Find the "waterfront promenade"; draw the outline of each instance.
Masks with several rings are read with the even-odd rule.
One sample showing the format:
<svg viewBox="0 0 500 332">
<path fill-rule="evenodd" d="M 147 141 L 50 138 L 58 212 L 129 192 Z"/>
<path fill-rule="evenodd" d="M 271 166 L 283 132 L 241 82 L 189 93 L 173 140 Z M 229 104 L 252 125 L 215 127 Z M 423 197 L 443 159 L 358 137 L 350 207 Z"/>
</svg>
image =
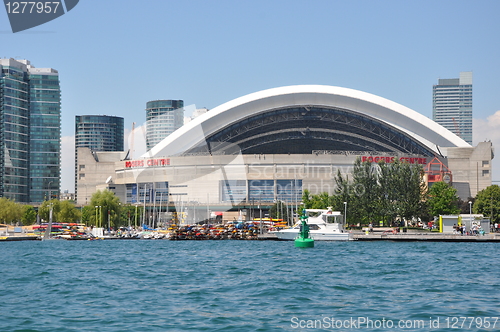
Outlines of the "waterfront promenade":
<svg viewBox="0 0 500 332">
<path fill-rule="evenodd" d="M 369 234 L 358 232 L 353 232 L 352 239 L 355 241 L 386 241 L 409 242 L 425 241 L 430 242 L 500 242 L 500 233 L 494 234 L 496 233 L 481 235 L 458 235 L 454 234 L 432 233 L 428 232 L 424 233 L 405 233 L 389 234 L 375 233 Z M 279 240 L 272 234 L 259 235 L 259 240 Z"/>
<path fill-rule="evenodd" d="M 385 241 L 408 242 L 490 242 L 500 242 L 500 233 L 494 233 L 482 235 L 464 235 L 435 233 L 409 233 L 387 234 L 367 234 L 359 232 L 354 232 L 352 238 L 355 241 Z M 7 236 L 6 235 L 0 236 L 0 242 L 9 241 L 19 241 L 40 240 L 40 237 L 26 234 L 11 234 Z M 273 233 L 266 233 L 255 237 L 246 239 L 244 238 L 236 238 L 232 240 L 271 240 L 279 241 Z M 129 238 L 111 237 L 103 238 L 103 240 L 110 240 L 131 239 Z M 207 239 L 210 240 L 225 240 L 223 239 Z"/>
<path fill-rule="evenodd" d="M 155 232 L 148 231 L 137 237 L 110 236 L 98 238 L 105 240 L 111 239 L 115 240 L 126 239 L 159 239 L 184 240 L 278 240 L 274 233 L 266 232 L 259 234 L 259 228 L 254 226 L 241 228 L 232 224 L 215 226 L 208 225 L 184 226 L 173 228 L 168 231 L 157 231 L 161 236 L 154 236 Z M 410 232 L 402 232 L 392 233 L 393 229 L 388 227 L 382 228 L 375 227 L 373 232 L 366 233 L 366 230 L 352 230 L 352 239 L 355 241 L 386 241 L 409 242 L 423 241 L 432 242 L 500 242 L 500 233 L 493 233 L 473 235 L 466 235 L 413 230 Z M 0 228 L 0 242 L 9 241 L 18 241 L 41 240 L 41 234 L 34 233 L 32 226 L 18 227 L 2 225 L 6 228 Z M 169 232 L 169 236 L 164 236 Z"/>
<path fill-rule="evenodd" d="M 500 233 L 495 233 L 480 235 L 465 235 L 455 234 L 435 233 L 428 232 L 424 233 L 408 233 L 386 234 L 377 234 L 353 233 L 353 240 L 362 241 L 401 241 L 399 242 L 420 241 L 445 242 L 500 242 Z"/>
<path fill-rule="evenodd" d="M 0 224 L 0 242 L 5 241 L 18 241 L 37 240 L 41 239 L 37 235 L 33 233 L 33 229 L 32 226 L 15 226 L 3 224 Z"/>
</svg>

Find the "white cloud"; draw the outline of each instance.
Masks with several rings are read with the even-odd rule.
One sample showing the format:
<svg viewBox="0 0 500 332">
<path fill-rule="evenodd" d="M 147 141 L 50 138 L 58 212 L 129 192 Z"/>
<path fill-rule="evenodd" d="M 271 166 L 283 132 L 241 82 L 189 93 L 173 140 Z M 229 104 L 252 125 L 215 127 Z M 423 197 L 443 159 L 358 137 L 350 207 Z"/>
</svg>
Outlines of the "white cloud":
<svg viewBox="0 0 500 332">
<path fill-rule="evenodd" d="M 497 149 L 500 147 L 500 110 L 485 119 L 473 119 L 473 141 L 475 145 L 480 142 L 487 141 L 491 141 L 496 152 L 500 150 Z M 500 180 L 500 156 L 498 152 L 492 162 L 492 178 L 495 182 Z"/>
</svg>

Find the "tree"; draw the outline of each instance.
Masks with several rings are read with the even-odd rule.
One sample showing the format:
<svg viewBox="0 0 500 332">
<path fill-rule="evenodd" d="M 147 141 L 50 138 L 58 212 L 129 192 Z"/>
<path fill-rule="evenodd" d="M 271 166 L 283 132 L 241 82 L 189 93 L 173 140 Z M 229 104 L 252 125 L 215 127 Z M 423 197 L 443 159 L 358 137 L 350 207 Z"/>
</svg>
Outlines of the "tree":
<svg viewBox="0 0 500 332">
<path fill-rule="evenodd" d="M 23 225 L 31 225 L 35 223 L 36 221 L 37 213 L 32 205 L 24 205 L 23 208 L 23 214 L 21 218 Z"/>
<path fill-rule="evenodd" d="M 407 220 L 418 217 L 421 217 L 426 196 L 426 187 L 423 180 L 424 172 L 422 165 L 414 165 L 407 163 L 396 162 L 393 165 L 398 168 L 399 180 L 399 186 L 395 188 L 398 189 L 399 193 L 400 215 Z"/>
<path fill-rule="evenodd" d="M 302 201 L 304 205 L 304 208 L 308 209 L 312 208 L 312 200 L 310 192 L 308 189 L 305 189 L 303 192 L 302 197 Z"/>
<path fill-rule="evenodd" d="M 88 205 L 81 208 L 81 222 L 87 224 L 91 224 L 95 225 L 95 207 Z"/>
<path fill-rule="evenodd" d="M 50 217 L 50 211 L 52 207 L 52 222 L 71 223 L 75 223 L 81 221 L 81 214 L 80 212 L 71 201 L 60 201 L 56 199 L 53 199 L 49 201 L 44 201 L 39 208 L 38 213 L 40 217 L 44 222 L 48 222 Z"/>
<path fill-rule="evenodd" d="M 22 217 L 23 213 L 23 209 L 21 205 L 9 199 L 2 197 L 0 200 L 0 221 L 5 224 L 9 223 L 10 224 L 20 221 Z"/>
<path fill-rule="evenodd" d="M 137 212 L 137 219 L 140 220 L 139 216 L 143 215 L 142 214 L 142 207 L 138 207 L 138 208 L 134 205 L 128 204 L 121 206 L 121 212 L 120 219 L 122 222 L 122 226 L 124 222 L 126 226 L 135 226 L 136 224 L 136 210 Z M 164 218 L 162 218 L 161 223 L 165 222 Z M 160 221 L 158 217 L 158 222 Z"/>
<path fill-rule="evenodd" d="M 316 195 L 311 195 L 309 191 L 306 189 L 303 194 L 303 201 L 305 209 L 326 209 L 327 207 L 331 207 L 335 209 L 341 205 L 343 206 L 343 204 L 338 204 L 341 200 L 340 196 L 331 196 L 326 192 L 321 193 Z"/>
<path fill-rule="evenodd" d="M 38 210 L 39 215 L 41 219 L 45 222 L 48 222 L 50 217 L 50 211 L 52 207 L 52 221 L 54 222 L 58 222 L 57 215 L 58 212 L 60 207 L 59 202 L 57 199 L 53 199 L 48 201 L 44 201 L 40 206 Z"/>
<path fill-rule="evenodd" d="M 379 219 L 381 215 L 380 207 L 381 192 L 381 188 L 379 184 L 379 179 L 380 175 L 378 165 L 367 162 L 361 162 L 361 158 L 357 158 L 354 164 L 353 175 L 353 187 L 351 190 L 351 207 L 349 215 L 351 215 L 363 223 L 367 223 Z"/>
<path fill-rule="evenodd" d="M 340 169 L 339 169 L 335 178 L 336 186 L 335 194 L 332 200 L 332 206 L 335 210 L 340 211 L 344 211 L 345 206 L 344 201 L 349 207 L 350 213 L 348 213 L 345 222 L 347 224 L 349 224 L 349 220 L 357 220 L 352 216 L 356 216 L 354 212 L 351 216 L 351 213 L 356 211 L 355 205 L 350 206 L 353 201 L 351 198 L 351 193 L 355 193 L 360 194 L 359 190 L 351 190 L 349 182 L 348 174 L 345 179 L 341 173 Z M 352 209 L 351 211 L 351 207 L 355 207 Z"/>
<path fill-rule="evenodd" d="M 492 185 L 477 193 L 473 208 L 474 213 L 480 213 L 485 216 L 490 217 L 491 222 L 496 223 L 500 222 L 500 187 L 497 185 Z"/>
<path fill-rule="evenodd" d="M 59 204 L 59 211 L 57 215 L 57 220 L 60 222 L 74 222 L 72 223 L 78 222 L 81 218 L 81 213 L 75 206 L 73 202 L 64 200 L 66 201 L 60 201 Z"/>
<path fill-rule="evenodd" d="M 120 219 L 120 213 L 121 207 L 119 198 L 112 192 L 108 190 L 101 191 L 99 190 L 93 194 L 90 201 L 90 206 L 94 207 L 97 218 L 97 223 L 91 223 L 98 227 L 103 227 L 108 228 L 108 225 L 115 228 L 119 227 L 123 225 L 123 223 Z M 95 221 L 95 214 L 91 220 L 91 221 Z"/>
<path fill-rule="evenodd" d="M 380 195 L 381 194 L 379 206 L 380 210 L 382 214 L 382 219 L 387 223 L 395 220 L 400 214 L 401 207 L 399 202 L 401 198 L 399 192 L 398 188 L 400 185 L 400 179 L 396 167 L 392 166 L 392 164 L 384 163 L 379 163 L 380 171 L 380 175 L 379 182 L 381 189 Z"/>
<path fill-rule="evenodd" d="M 39 209 L 39 217 L 48 223 L 50 216 L 50 210 L 52 207 L 52 222 L 59 222 L 74 223 L 79 221 L 81 217 L 81 213 L 75 206 L 72 202 L 68 201 L 60 201 L 56 199 L 51 199 L 53 200 L 43 202 Z"/>
<path fill-rule="evenodd" d="M 311 208 L 314 209 L 324 209 L 330 206 L 330 197 L 328 193 L 326 192 L 324 192 L 317 195 L 313 195 L 312 200 L 312 204 Z"/>
<path fill-rule="evenodd" d="M 427 203 L 429 207 L 429 211 L 432 216 L 458 214 L 460 211 L 455 203 L 458 201 L 457 190 L 448 184 L 444 182 L 435 182 L 430 188 L 428 194 L 428 198 Z"/>
<path fill-rule="evenodd" d="M 408 220 L 425 215 L 425 188 L 423 180 L 423 169 L 421 165 L 415 165 L 398 161 L 388 164 L 382 162 L 375 164 L 368 162 L 363 162 L 358 158 L 354 164 L 353 179 L 349 184 L 348 179 L 343 177 L 339 171 L 335 179 L 337 186 L 337 195 L 335 199 L 331 199 L 332 206 L 341 211 L 343 202 L 348 202 L 349 210 L 348 219 L 358 221 L 365 224 L 376 221 L 382 221 L 388 224 L 399 216 Z"/>
</svg>

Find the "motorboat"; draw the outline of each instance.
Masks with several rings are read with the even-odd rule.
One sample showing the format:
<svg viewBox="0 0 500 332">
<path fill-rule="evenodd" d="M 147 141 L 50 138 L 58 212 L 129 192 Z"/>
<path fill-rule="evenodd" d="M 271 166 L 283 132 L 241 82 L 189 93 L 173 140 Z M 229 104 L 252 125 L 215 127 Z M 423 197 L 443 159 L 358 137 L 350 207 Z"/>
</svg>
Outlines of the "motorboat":
<svg viewBox="0 0 500 332">
<path fill-rule="evenodd" d="M 344 230 L 343 215 L 339 211 L 334 211 L 330 208 L 325 209 L 305 209 L 307 218 L 307 223 L 310 229 L 310 237 L 317 241 L 343 241 L 352 240 L 352 234 Z M 270 232 L 276 235 L 279 240 L 294 240 L 299 234 L 301 223 L 299 222 L 292 227 Z"/>
</svg>

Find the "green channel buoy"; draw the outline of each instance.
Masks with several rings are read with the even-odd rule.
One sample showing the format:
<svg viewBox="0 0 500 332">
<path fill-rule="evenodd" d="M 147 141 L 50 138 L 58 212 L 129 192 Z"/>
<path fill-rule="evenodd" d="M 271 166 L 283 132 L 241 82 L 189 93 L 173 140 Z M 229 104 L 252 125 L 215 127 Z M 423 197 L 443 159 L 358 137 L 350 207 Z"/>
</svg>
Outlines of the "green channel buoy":
<svg viewBox="0 0 500 332">
<path fill-rule="evenodd" d="M 310 248 L 314 247 L 314 239 L 310 238 L 309 235 L 309 227 L 307 223 L 307 218 L 306 211 L 304 208 L 301 218 L 301 229 L 298 236 L 295 240 L 295 247 L 302 248 Z"/>
</svg>

